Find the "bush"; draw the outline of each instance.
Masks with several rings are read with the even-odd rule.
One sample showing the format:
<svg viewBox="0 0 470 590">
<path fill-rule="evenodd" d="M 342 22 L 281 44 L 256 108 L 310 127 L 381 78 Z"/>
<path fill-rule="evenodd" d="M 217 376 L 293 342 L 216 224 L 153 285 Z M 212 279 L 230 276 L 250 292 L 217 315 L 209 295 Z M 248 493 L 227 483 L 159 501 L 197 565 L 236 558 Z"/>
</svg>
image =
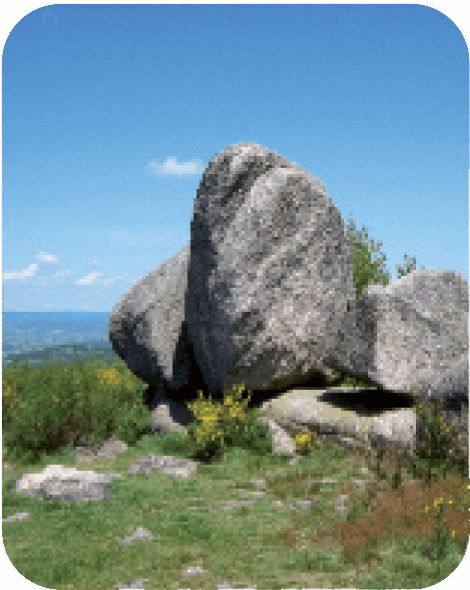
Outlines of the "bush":
<svg viewBox="0 0 470 590">
<path fill-rule="evenodd" d="M 457 456 L 455 446 L 452 441 L 458 441 L 459 431 L 456 421 L 450 426 L 444 425 L 444 405 L 442 400 L 433 400 L 429 403 L 424 404 L 415 398 L 414 407 L 416 409 L 417 425 L 421 426 L 425 439 L 418 445 L 416 456 L 413 462 L 413 472 L 427 485 L 440 474 L 445 479 L 446 473 L 456 468 L 466 477 L 465 472 L 466 465 L 462 464 L 461 458 Z M 467 463 L 466 459 L 463 463 Z"/>
<path fill-rule="evenodd" d="M 353 251 L 353 277 L 356 289 L 356 300 L 358 300 L 364 290 L 371 284 L 378 284 L 389 285 L 390 277 L 383 266 L 383 262 L 387 259 L 385 255 L 373 261 L 372 254 L 380 249 L 381 243 L 379 241 L 377 249 L 372 238 L 370 245 L 367 241 L 368 235 L 363 225 L 362 232 L 357 232 L 354 221 L 350 220 L 346 233 L 350 240 Z"/>
<path fill-rule="evenodd" d="M 151 420 L 151 414 L 147 407 L 143 402 L 143 400 L 137 400 L 132 409 L 128 414 L 123 414 L 117 423 L 116 438 L 121 441 L 131 446 L 135 445 L 142 435 L 148 432 Z"/>
<path fill-rule="evenodd" d="M 346 234 L 350 240 L 353 251 L 353 278 L 356 290 L 356 300 L 358 300 L 365 289 L 372 284 L 381 284 L 385 286 L 390 283 L 390 275 L 382 264 L 387 260 L 385 254 L 373 261 L 372 254 L 379 251 L 382 243 L 378 242 L 376 247 L 373 238 L 369 244 L 367 231 L 363 225 L 362 232 L 357 232 L 355 223 L 351 218 Z M 396 265 L 398 272 L 398 278 L 401 278 L 413 270 L 416 266 L 416 258 L 411 259 L 407 253 L 405 255 L 405 266 L 403 267 Z M 425 270 L 423 266 L 421 270 Z"/>
<path fill-rule="evenodd" d="M 49 452 L 78 441 L 82 434 L 90 444 L 103 440 L 111 434 L 118 425 L 124 435 L 131 441 L 135 438 L 135 434 L 144 428 L 145 420 L 143 411 L 138 402 L 147 386 L 121 365 L 106 368 L 102 364 L 81 362 L 72 365 L 50 364 L 40 367 L 30 367 L 27 363 L 20 368 L 16 365 L 3 373 L 2 383 L 3 435 L 5 445 L 14 457 L 27 456 L 31 462 L 36 462 L 44 451 Z"/>
<path fill-rule="evenodd" d="M 308 455 L 315 449 L 319 450 L 323 448 L 323 443 L 313 432 L 304 428 L 295 436 L 296 452 L 302 455 Z"/>
<path fill-rule="evenodd" d="M 259 414 L 258 409 L 254 409 L 247 414 L 244 407 L 248 403 L 249 398 L 243 401 L 235 401 L 240 396 L 245 386 L 241 385 L 237 387 L 233 386 L 233 392 L 225 390 L 223 404 L 202 399 L 202 392 L 198 390 L 199 398 L 196 402 L 188 404 L 189 408 L 193 410 L 196 420 L 188 425 L 186 434 L 173 433 L 164 438 L 165 449 L 178 450 L 185 453 L 189 458 L 209 462 L 221 458 L 227 449 L 236 447 L 248 450 L 253 453 L 263 455 L 272 452 L 272 438 L 263 425 L 257 422 Z"/>
</svg>

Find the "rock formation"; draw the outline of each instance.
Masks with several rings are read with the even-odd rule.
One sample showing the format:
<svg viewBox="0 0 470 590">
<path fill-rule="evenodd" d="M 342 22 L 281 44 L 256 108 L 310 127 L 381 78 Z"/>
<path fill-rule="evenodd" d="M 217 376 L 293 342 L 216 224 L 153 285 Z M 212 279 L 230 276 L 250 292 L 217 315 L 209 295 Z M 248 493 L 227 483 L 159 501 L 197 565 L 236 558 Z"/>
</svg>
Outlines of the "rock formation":
<svg viewBox="0 0 470 590">
<path fill-rule="evenodd" d="M 377 396 L 387 392 L 425 401 L 439 397 L 453 420 L 468 401 L 468 283 L 455 271 L 414 271 L 390 286 L 370 285 L 356 302 L 351 247 L 345 235 L 343 221 L 320 181 L 276 153 L 255 144 L 238 144 L 222 150 L 209 162 L 198 189 L 191 228 L 191 243 L 133 286 L 111 310 L 109 338 L 115 351 L 135 374 L 149 384 L 144 398 L 150 409 L 165 412 L 182 426 L 193 418 L 185 403 L 198 398 L 198 390 L 217 401 L 232 384 L 244 384 L 251 394 L 250 408 L 296 386 L 319 388 L 338 384 L 348 375 L 379 387 Z"/>
<path fill-rule="evenodd" d="M 114 307 L 110 315 L 109 337 L 114 350 L 134 373 L 149 384 L 145 400 L 151 409 L 156 408 L 164 397 L 181 403 L 196 398 L 199 390 L 215 399 L 221 398 L 225 387 L 242 380 L 252 393 L 252 400 L 263 399 L 292 385 L 320 386 L 340 383 L 342 374 L 325 365 L 323 360 L 335 343 L 338 331 L 344 329 L 344 319 L 355 294 L 352 276 L 352 255 L 340 213 L 327 196 L 321 182 L 275 153 L 256 145 L 241 144 L 226 149 L 215 156 L 205 172 L 198 192 L 191 231 L 191 243 L 132 287 Z"/>
<path fill-rule="evenodd" d="M 210 392 L 219 392 L 235 383 L 243 383 L 253 391 L 279 390 L 308 382 L 315 375 L 321 375 L 325 368 L 324 358 L 333 347 L 338 333 L 346 329 L 344 320 L 350 303 L 355 299 L 352 252 L 340 213 L 326 193 L 322 183 L 296 165 L 275 153 L 255 144 L 240 144 L 228 148 L 216 155 L 208 165 L 198 190 L 191 227 L 190 258 L 185 306 L 188 336 L 204 380 Z"/>
<path fill-rule="evenodd" d="M 339 339 L 334 355 L 329 358 L 330 365 L 360 378 L 364 378 L 388 391 L 418 398 L 424 402 L 430 399 L 441 399 L 447 407 L 457 400 L 468 402 L 468 284 L 458 272 L 426 270 L 413 272 L 389 286 L 371 285 L 363 292 L 354 309 L 350 311 L 350 319 L 345 339 Z"/>
</svg>

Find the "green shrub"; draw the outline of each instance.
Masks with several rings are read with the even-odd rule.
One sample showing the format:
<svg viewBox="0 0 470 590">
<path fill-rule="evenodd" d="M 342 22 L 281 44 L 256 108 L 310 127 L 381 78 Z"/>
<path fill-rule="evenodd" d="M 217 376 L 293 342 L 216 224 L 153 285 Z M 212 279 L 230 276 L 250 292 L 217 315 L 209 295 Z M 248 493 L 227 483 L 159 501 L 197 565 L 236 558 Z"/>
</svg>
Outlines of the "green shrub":
<svg viewBox="0 0 470 590">
<path fill-rule="evenodd" d="M 202 399 L 202 392 L 198 391 L 199 399 L 187 405 L 194 412 L 195 420 L 187 426 L 187 434 L 173 433 L 172 437 L 167 436 L 164 440 L 165 448 L 177 449 L 186 452 L 190 458 L 206 462 L 210 462 L 221 458 L 227 449 L 236 447 L 248 450 L 254 453 L 263 455 L 272 452 L 272 440 L 270 435 L 262 424 L 256 422 L 259 415 L 258 409 L 254 409 L 247 414 L 245 407 L 249 400 L 235 401 L 240 396 L 245 386 L 232 387 L 232 392 L 225 390 L 223 404 L 214 401 Z"/>
<path fill-rule="evenodd" d="M 149 427 L 151 420 L 151 414 L 147 407 L 143 402 L 143 400 L 137 400 L 129 413 L 123 415 L 117 422 L 116 438 L 121 441 L 133 447 L 143 435 L 149 431 Z"/>
<path fill-rule="evenodd" d="M 49 452 L 77 441 L 83 435 L 90 444 L 103 440 L 112 433 L 118 424 L 123 432 L 132 440 L 129 424 L 124 419 L 131 411 L 131 421 L 135 420 L 136 431 L 143 428 L 143 411 L 136 403 L 142 396 L 142 392 L 148 386 L 121 365 L 106 367 L 98 363 L 85 363 L 81 361 L 74 365 L 50 364 L 40 367 L 31 367 L 27 363 L 20 368 L 16 366 L 3 373 L 2 383 L 3 397 L 2 403 L 3 413 L 2 419 L 4 444 L 12 455 L 18 457 L 27 455 L 34 463 L 44 451 Z"/>
<path fill-rule="evenodd" d="M 313 432 L 304 428 L 295 436 L 296 452 L 302 455 L 307 455 L 311 453 L 314 449 L 320 449 L 324 447 L 321 441 Z"/>
<path fill-rule="evenodd" d="M 418 447 L 412 470 L 423 480 L 423 485 L 429 485 L 432 479 L 441 475 L 445 479 L 446 473 L 456 468 L 462 469 L 463 465 L 455 456 L 452 442 L 458 440 L 458 426 L 455 422 L 450 426 L 444 425 L 444 405 L 442 400 L 436 399 L 424 404 L 415 398 L 414 406 L 417 417 L 417 425 L 421 424 L 424 432 L 424 439 Z"/>
<path fill-rule="evenodd" d="M 356 230 L 355 222 L 351 219 L 348 226 L 346 234 L 350 241 L 353 251 L 353 278 L 356 290 L 356 300 L 358 300 L 365 289 L 372 284 L 381 284 L 385 286 L 390 284 L 390 275 L 382 264 L 387 260 L 385 254 L 373 261 L 372 254 L 376 253 L 380 250 L 382 242 L 378 242 L 376 246 L 372 238 L 370 245 L 368 239 L 368 233 L 363 225 L 361 233 Z M 403 267 L 396 265 L 398 272 L 398 277 L 401 278 L 413 270 L 416 265 L 416 259 L 410 260 L 409 254 L 405 253 L 405 266 Z M 421 270 L 425 270 L 423 266 Z"/>
<path fill-rule="evenodd" d="M 192 450 L 192 445 L 190 437 L 183 437 L 182 434 L 176 431 L 172 431 L 164 436 L 163 441 L 163 449 L 165 454 L 177 456 L 181 456 L 187 458 L 191 458 Z"/>
<path fill-rule="evenodd" d="M 346 234 L 349 238 L 353 251 L 353 277 L 356 289 L 356 300 L 359 299 L 363 291 L 371 284 L 379 284 L 388 285 L 390 280 L 390 276 L 382 265 L 386 259 L 385 255 L 373 261 L 372 256 L 373 253 L 380 250 L 381 242 L 376 247 L 372 238 L 370 245 L 367 239 L 368 235 L 363 225 L 362 232 L 357 232 L 354 221 L 350 220 Z"/>
<path fill-rule="evenodd" d="M 405 253 L 405 267 L 402 267 L 398 265 L 396 265 L 397 271 L 398 269 L 398 275 L 400 279 L 404 276 L 405 276 L 411 272 L 416 266 L 416 258 L 410 259 L 409 253 Z M 424 265 L 421 270 L 425 270 Z"/>
</svg>

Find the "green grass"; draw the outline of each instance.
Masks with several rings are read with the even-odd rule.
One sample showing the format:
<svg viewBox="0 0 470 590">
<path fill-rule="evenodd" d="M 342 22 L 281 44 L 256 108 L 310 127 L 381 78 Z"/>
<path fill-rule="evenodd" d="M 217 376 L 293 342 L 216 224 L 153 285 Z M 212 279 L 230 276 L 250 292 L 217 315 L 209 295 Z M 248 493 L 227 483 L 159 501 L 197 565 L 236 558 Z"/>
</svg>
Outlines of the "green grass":
<svg viewBox="0 0 470 590">
<path fill-rule="evenodd" d="M 150 578 L 145 590 L 214 589 L 225 580 L 235 588 L 279 589 L 284 588 L 329 588 L 426 587 L 437 583 L 455 570 L 465 554 L 469 534 L 466 466 L 439 463 L 431 456 L 423 458 L 417 469 L 402 467 L 403 490 L 392 489 L 389 481 L 377 483 L 373 473 L 362 474 L 367 460 L 344 449 L 331 438 L 303 432 L 296 441 L 305 454 L 297 464 L 290 466 L 288 458 L 263 451 L 267 440 L 255 426 L 256 412 L 235 401 L 238 392 L 226 392 L 223 405 L 200 400 L 193 405 L 197 420 L 190 424 L 186 439 L 173 435 L 163 438 L 148 433 L 141 397 L 145 386 L 121 362 L 104 364 L 99 358 L 67 365 L 58 362 L 41 367 L 15 366 L 2 374 L 3 441 L 8 451 L 3 457 L 12 467 L 3 471 L 3 518 L 19 512 L 30 512 L 28 520 L 3 524 L 3 541 L 10 560 L 21 574 L 38 585 L 59 590 L 110 590 L 136 578 Z M 14 492 L 11 485 L 25 473 L 39 472 L 49 464 L 77 467 L 72 447 L 81 434 L 88 433 L 91 442 L 106 439 L 118 426 L 129 448 L 111 459 L 79 464 L 78 469 L 120 473 L 124 478 L 111 482 L 112 501 L 79 504 L 49 502 Z M 157 470 L 149 476 L 128 476 L 127 469 L 138 458 L 151 452 L 199 459 L 198 471 L 186 480 L 163 475 Z M 265 478 L 268 472 L 276 475 L 266 478 L 266 494 L 250 506 L 239 506 L 228 512 L 217 511 L 230 500 L 249 500 L 243 493 L 260 489 L 250 480 Z M 287 503 L 313 496 L 318 500 L 318 511 L 274 506 L 275 500 Z M 152 532 L 154 538 L 122 546 L 118 542 L 140 527 Z M 348 494 L 351 500 L 349 516 L 337 516 L 331 503 L 340 494 Z M 207 573 L 188 578 L 181 573 L 189 567 L 202 567 Z M 376 506 L 370 504 L 369 489 L 379 488 Z M 363 491 L 351 479 L 367 479 L 370 484 Z M 337 484 L 316 484 L 311 479 L 333 479 Z M 435 437 L 436 427 L 430 416 L 429 437 Z"/>
</svg>

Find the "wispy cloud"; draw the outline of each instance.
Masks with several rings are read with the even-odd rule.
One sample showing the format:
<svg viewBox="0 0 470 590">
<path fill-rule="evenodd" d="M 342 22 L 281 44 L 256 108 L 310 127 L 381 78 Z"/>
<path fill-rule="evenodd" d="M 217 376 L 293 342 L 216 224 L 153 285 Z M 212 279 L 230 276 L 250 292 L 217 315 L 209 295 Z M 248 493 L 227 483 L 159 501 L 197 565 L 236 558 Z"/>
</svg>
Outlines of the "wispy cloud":
<svg viewBox="0 0 470 590">
<path fill-rule="evenodd" d="M 2 277 L 4 284 L 8 281 L 17 281 L 25 285 L 38 286 L 52 286 L 62 284 L 61 278 L 72 275 L 72 271 L 68 269 L 64 270 L 59 270 L 52 275 L 48 274 L 51 265 L 57 265 L 59 262 L 59 257 L 55 255 L 48 255 L 41 252 L 34 257 L 43 264 L 30 264 L 26 269 L 2 273 Z M 70 285 L 87 286 L 105 285 L 119 281 L 129 280 L 127 273 L 105 279 L 98 279 L 104 274 L 96 270 L 80 278 L 71 280 Z M 93 265 L 98 265 L 98 259 L 96 258 L 91 261 Z"/>
<path fill-rule="evenodd" d="M 7 280 L 22 279 L 30 277 L 35 276 L 37 272 L 38 266 L 37 264 L 31 264 L 28 268 L 18 272 L 10 272 L 2 273 L 2 277 L 4 281 Z"/>
<path fill-rule="evenodd" d="M 97 278 L 103 274 L 96 271 L 95 271 L 82 278 L 83 279 L 78 279 L 74 281 L 74 284 L 79 285 L 91 285 L 96 283 L 97 282 Z"/>
<path fill-rule="evenodd" d="M 36 258 L 40 261 L 48 262 L 53 263 L 58 263 L 58 256 L 45 254 L 41 252 L 36 255 Z"/>
<path fill-rule="evenodd" d="M 202 164 L 202 160 L 195 160 L 177 164 L 175 156 L 169 158 L 162 164 L 158 164 L 158 160 L 154 160 L 147 165 L 147 169 L 150 174 L 156 174 L 159 176 L 170 176 L 193 175 L 201 174 L 204 170 L 204 166 Z"/>
</svg>

